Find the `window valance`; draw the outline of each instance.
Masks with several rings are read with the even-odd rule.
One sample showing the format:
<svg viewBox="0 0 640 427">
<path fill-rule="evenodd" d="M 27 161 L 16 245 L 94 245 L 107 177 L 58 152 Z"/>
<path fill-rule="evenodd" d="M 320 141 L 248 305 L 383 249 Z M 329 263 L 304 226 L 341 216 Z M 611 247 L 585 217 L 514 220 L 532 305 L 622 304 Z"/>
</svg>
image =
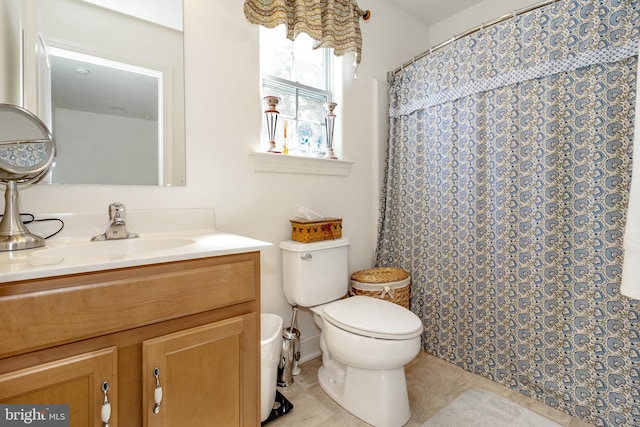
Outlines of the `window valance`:
<svg viewBox="0 0 640 427">
<path fill-rule="evenodd" d="M 303 32 L 307 34 L 316 41 L 313 48 L 333 48 L 335 56 L 342 56 L 348 53 L 356 53 L 356 64 L 361 62 L 362 40 L 360 28 L 360 18 L 366 13 L 360 9 L 355 0 L 244 0 L 244 12 L 248 22 L 270 28 L 285 24 L 287 28 L 287 38 L 293 41 L 297 35 Z"/>
</svg>

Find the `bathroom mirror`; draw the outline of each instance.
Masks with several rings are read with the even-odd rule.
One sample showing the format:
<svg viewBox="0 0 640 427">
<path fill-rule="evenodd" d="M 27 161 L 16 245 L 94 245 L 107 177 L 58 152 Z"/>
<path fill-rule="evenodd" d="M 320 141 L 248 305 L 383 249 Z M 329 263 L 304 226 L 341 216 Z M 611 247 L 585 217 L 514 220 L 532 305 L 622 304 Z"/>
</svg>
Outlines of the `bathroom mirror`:
<svg viewBox="0 0 640 427">
<path fill-rule="evenodd" d="M 0 102 L 16 101 L 11 84 L 21 80 L 20 104 L 38 115 L 51 130 L 56 140 L 56 163 L 42 182 L 57 184 L 92 184 L 186 186 L 184 104 L 183 17 L 183 1 L 177 0 L 0 0 L 0 23 L 7 24 L 0 51 L 0 59 L 5 59 L 0 71 L 4 75 L 0 80 Z M 20 42 L 22 36 L 23 49 L 8 45 Z"/>
</svg>

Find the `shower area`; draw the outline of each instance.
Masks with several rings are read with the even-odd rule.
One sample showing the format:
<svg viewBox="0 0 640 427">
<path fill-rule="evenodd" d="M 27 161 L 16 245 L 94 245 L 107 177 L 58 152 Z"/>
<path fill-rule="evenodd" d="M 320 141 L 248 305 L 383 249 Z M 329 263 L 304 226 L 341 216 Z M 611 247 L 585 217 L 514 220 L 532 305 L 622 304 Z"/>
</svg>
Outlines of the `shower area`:
<svg viewBox="0 0 640 427">
<path fill-rule="evenodd" d="M 620 293 L 624 254 L 623 248 L 632 170 L 640 17 L 640 0 L 558 0 L 475 29 L 389 74 L 389 137 L 376 252 L 376 265 L 403 267 L 412 276 L 412 310 L 424 321 L 423 350 L 597 426 L 640 426 L 640 303 Z"/>
</svg>

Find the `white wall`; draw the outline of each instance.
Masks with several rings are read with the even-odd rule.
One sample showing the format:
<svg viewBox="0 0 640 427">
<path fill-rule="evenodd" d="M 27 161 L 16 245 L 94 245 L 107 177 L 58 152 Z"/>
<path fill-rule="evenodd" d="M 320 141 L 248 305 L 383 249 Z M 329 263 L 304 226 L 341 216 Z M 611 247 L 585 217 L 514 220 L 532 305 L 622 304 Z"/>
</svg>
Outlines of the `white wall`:
<svg viewBox="0 0 640 427">
<path fill-rule="evenodd" d="M 86 2 L 98 5 L 102 7 L 122 12 L 127 15 L 134 16 L 172 28 L 183 31 L 183 15 L 174 13 L 182 7 L 182 0 L 165 0 L 161 1 L 153 0 L 139 0 L 135 1 L 127 0 L 81 0 Z"/>
<path fill-rule="evenodd" d="M 20 77 L 21 73 L 20 59 L 21 15 L 20 5 L 18 0 L 5 0 L 0 3 L 0 98 L 3 102 L 21 105 L 22 99 L 19 89 L 21 85 Z"/>
<path fill-rule="evenodd" d="M 486 0 L 456 14 L 449 18 L 432 25 L 429 29 L 430 43 L 434 46 L 465 32 L 470 29 L 475 27 L 494 20 L 502 16 L 541 2 L 538 0 Z"/>
<path fill-rule="evenodd" d="M 186 121 L 187 155 L 187 187 L 172 187 L 39 185 L 20 188 L 20 205 L 23 212 L 60 212 L 105 211 L 110 202 L 121 200 L 129 210 L 186 207 L 215 208 L 217 229 L 274 243 L 274 247 L 263 252 L 261 266 L 262 288 L 262 311 L 281 314 L 288 325 L 291 311 L 282 293 L 281 255 L 277 245 L 290 237 L 290 220 L 299 206 L 306 206 L 324 214 L 343 218 L 344 234 L 351 239 L 350 260 L 352 271 L 372 267 L 378 214 L 378 190 L 380 157 L 386 143 L 386 73 L 422 51 L 429 45 L 427 28 L 389 2 L 360 0 L 360 8 L 371 9 L 372 19 L 360 22 L 363 35 L 363 58 L 354 81 L 352 77 L 351 57 L 345 61 L 344 96 L 338 111 L 343 133 L 342 138 L 344 158 L 355 162 L 348 177 L 262 173 L 254 173 L 249 153 L 259 147 L 261 108 L 259 82 L 258 29 L 244 19 L 243 2 L 236 0 L 185 0 Z M 302 357 L 309 357 L 319 352 L 316 328 L 308 312 L 301 312 L 297 323 L 302 334 Z"/>
</svg>

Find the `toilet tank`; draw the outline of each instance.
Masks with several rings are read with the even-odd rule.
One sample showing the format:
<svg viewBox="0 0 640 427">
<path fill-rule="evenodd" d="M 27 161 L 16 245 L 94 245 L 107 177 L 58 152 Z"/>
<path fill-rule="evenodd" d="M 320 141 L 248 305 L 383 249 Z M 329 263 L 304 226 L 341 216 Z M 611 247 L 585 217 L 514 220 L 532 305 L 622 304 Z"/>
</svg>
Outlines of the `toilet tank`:
<svg viewBox="0 0 640 427">
<path fill-rule="evenodd" d="M 281 243 L 283 262 L 283 283 L 284 293 L 289 304 L 309 307 L 339 299 L 347 293 L 349 284 L 349 262 L 348 255 L 349 241 L 345 238 L 308 243 L 303 243 L 289 240 Z"/>
</svg>

